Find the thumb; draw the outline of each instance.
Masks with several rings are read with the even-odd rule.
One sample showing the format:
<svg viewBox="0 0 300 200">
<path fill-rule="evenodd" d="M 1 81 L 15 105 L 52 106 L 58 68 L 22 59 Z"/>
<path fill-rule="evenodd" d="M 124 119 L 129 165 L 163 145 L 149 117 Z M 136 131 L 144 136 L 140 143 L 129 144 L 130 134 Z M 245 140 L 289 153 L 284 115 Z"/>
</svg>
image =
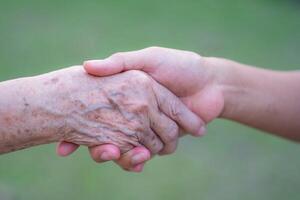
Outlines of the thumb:
<svg viewBox="0 0 300 200">
<path fill-rule="evenodd" d="M 118 61 L 107 58 L 108 59 L 100 60 L 93 60 L 85 61 L 83 65 L 86 72 L 92 75 L 99 76 L 106 76 L 116 74 L 121 72 L 125 70 L 124 69 L 122 63 L 118 62 Z"/>
<path fill-rule="evenodd" d="M 145 72 L 149 72 L 151 66 L 153 67 L 150 62 L 147 52 L 144 50 L 138 50 L 140 51 L 135 51 L 118 53 L 114 54 L 107 58 L 102 60 L 93 60 L 85 61 L 83 65 L 86 72 L 92 75 L 99 76 L 106 76 L 116 74 L 124 71 L 131 70 L 141 70 Z"/>
</svg>

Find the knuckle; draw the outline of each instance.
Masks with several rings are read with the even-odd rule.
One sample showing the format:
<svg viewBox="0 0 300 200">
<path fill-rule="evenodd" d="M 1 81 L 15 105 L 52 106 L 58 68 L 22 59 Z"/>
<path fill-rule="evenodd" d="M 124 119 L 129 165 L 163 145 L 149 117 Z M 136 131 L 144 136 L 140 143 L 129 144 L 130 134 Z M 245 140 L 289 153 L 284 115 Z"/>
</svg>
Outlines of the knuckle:
<svg viewBox="0 0 300 200">
<path fill-rule="evenodd" d="M 149 112 L 149 105 L 147 103 L 140 101 L 142 102 L 136 102 L 136 104 L 132 106 L 131 111 L 135 113 L 138 113 L 145 114 Z"/>
<path fill-rule="evenodd" d="M 165 53 L 168 52 L 168 49 L 160 47 L 154 46 L 150 47 L 149 47 L 145 49 L 145 51 L 148 55 L 156 57 L 157 56 Z"/>
<path fill-rule="evenodd" d="M 156 46 L 152 46 L 145 49 L 148 51 L 153 52 L 159 51 L 163 48 Z"/>
<path fill-rule="evenodd" d="M 129 128 L 135 131 L 139 131 L 143 129 L 142 122 L 138 120 L 132 120 L 129 124 L 128 122 L 128 127 L 131 127 Z M 139 132 L 137 132 L 136 135 L 139 136 L 139 133 L 138 135 Z"/>
<path fill-rule="evenodd" d="M 119 60 L 123 60 L 123 53 L 122 52 L 119 52 L 112 54 L 110 57 L 113 59 Z"/>
<path fill-rule="evenodd" d="M 148 147 L 149 145 L 147 144 L 151 144 L 156 142 L 153 140 L 157 139 L 147 131 L 143 130 L 142 131 L 138 131 L 137 134 L 138 139 L 139 143 L 143 144 L 143 145 Z M 156 145 L 151 145 L 154 146 Z M 150 140 L 151 138 L 151 142 Z"/>
<path fill-rule="evenodd" d="M 201 59 L 201 55 L 197 53 L 191 51 L 187 51 L 187 52 L 191 58 L 200 59 Z"/>
<path fill-rule="evenodd" d="M 168 133 L 167 131 L 165 138 L 166 136 L 166 142 L 172 142 L 177 140 L 179 135 L 179 129 L 177 125 L 173 125 L 168 129 Z"/>
<path fill-rule="evenodd" d="M 170 117 L 175 120 L 179 120 L 181 117 L 182 113 L 182 109 L 180 109 L 180 103 L 178 101 L 174 101 L 170 103 Z"/>
<path fill-rule="evenodd" d="M 196 65 L 199 66 L 204 66 L 204 59 L 201 55 L 194 52 L 189 52 L 189 58 L 190 56 L 192 61 L 193 60 Z"/>
<path fill-rule="evenodd" d="M 151 153 L 155 155 L 156 154 L 160 152 L 164 147 L 163 143 L 159 140 L 158 139 L 154 141 L 153 142 L 150 148 L 148 149 L 152 152 Z"/>
<path fill-rule="evenodd" d="M 124 60 L 124 53 L 120 52 L 116 53 L 115 53 L 110 56 L 111 59 L 116 61 L 121 64 L 125 69 L 127 65 L 125 58 Z"/>
<path fill-rule="evenodd" d="M 149 66 L 151 66 L 152 69 L 159 68 L 157 67 L 163 66 L 166 61 L 166 56 L 168 56 L 170 52 L 171 53 L 170 49 L 165 48 L 161 47 L 154 46 L 150 47 L 149 47 L 145 49 L 144 50 L 144 54 L 147 59 L 146 58 L 148 67 Z"/>
<path fill-rule="evenodd" d="M 144 114 L 149 112 L 150 108 L 150 104 L 142 96 L 141 99 L 138 99 L 126 102 L 127 107 L 126 110 L 127 112 L 131 113 L 131 118 L 137 122 L 140 122 L 138 121 L 142 119 L 137 117 L 141 115 L 136 115 L 139 114 Z"/>
<path fill-rule="evenodd" d="M 152 153 L 156 154 L 161 151 L 163 151 L 161 150 L 165 147 L 164 146 L 160 141 L 157 145 L 157 147 L 155 151 Z"/>
</svg>

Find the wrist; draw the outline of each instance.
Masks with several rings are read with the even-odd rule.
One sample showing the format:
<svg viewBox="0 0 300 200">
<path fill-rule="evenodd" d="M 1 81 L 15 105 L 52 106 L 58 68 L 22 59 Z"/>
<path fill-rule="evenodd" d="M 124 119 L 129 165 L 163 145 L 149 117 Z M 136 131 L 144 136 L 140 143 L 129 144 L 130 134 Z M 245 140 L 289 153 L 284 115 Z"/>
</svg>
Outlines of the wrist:
<svg viewBox="0 0 300 200">
<path fill-rule="evenodd" d="M 224 103 L 223 109 L 219 117 L 238 121 L 241 117 L 254 102 L 260 102 L 260 104 L 264 106 L 268 104 L 266 103 L 271 101 L 270 97 L 266 95 L 266 92 L 261 91 L 261 86 L 268 81 L 272 82 L 272 76 L 268 75 L 271 73 L 267 70 L 261 69 L 249 66 L 229 60 L 221 58 L 208 58 L 210 65 L 214 66 L 215 72 L 214 71 L 215 76 L 214 80 L 216 85 L 220 89 Z M 251 108 L 253 109 L 257 109 L 261 106 L 255 104 L 257 108 Z"/>
<path fill-rule="evenodd" d="M 232 114 L 236 108 L 236 101 L 239 97 L 237 96 L 242 95 L 244 88 L 242 87 L 246 85 L 241 84 L 241 77 L 244 76 L 243 68 L 240 64 L 233 61 L 222 58 L 212 57 L 205 57 L 204 60 L 205 66 L 209 67 L 210 73 L 211 85 L 220 93 L 219 97 L 223 103 L 222 109 L 218 117 L 230 119 Z"/>
<path fill-rule="evenodd" d="M 2 139 L 0 142 L 0 154 L 26 148 L 33 146 L 54 142 L 59 140 L 57 133 L 59 130 L 59 122 L 46 112 L 43 105 L 44 99 L 48 97 L 47 89 L 39 87 L 41 84 L 39 80 L 34 77 L 27 78 L 24 78 L 3 82 L 0 85 L 0 136 Z"/>
<path fill-rule="evenodd" d="M 57 71 L 37 76 L 32 79 L 32 83 L 35 87 L 36 92 L 34 97 L 35 105 L 35 110 L 40 113 L 39 120 L 45 122 L 44 124 L 41 124 L 41 126 L 47 127 L 44 133 L 49 141 L 53 142 L 57 142 L 63 140 L 68 128 L 66 124 L 66 119 L 69 111 L 67 106 L 70 99 L 69 89 L 69 85 L 65 84 L 66 74 L 58 73 L 62 70 Z"/>
<path fill-rule="evenodd" d="M 40 142 L 45 143 L 57 142 L 63 139 L 65 128 L 65 123 L 64 121 L 65 117 L 62 112 L 56 111 L 61 108 L 62 100 L 60 94 L 64 88 L 60 84 L 56 84 L 57 78 L 50 73 L 30 78 L 28 86 L 32 91 L 32 93 L 29 98 L 30 98 L 32 109 L 30 113 L 32 119 L 37 122 L 33 126 L 41 130 L 41 134 L 43 135 L 44 141 Z"/>
</svg>

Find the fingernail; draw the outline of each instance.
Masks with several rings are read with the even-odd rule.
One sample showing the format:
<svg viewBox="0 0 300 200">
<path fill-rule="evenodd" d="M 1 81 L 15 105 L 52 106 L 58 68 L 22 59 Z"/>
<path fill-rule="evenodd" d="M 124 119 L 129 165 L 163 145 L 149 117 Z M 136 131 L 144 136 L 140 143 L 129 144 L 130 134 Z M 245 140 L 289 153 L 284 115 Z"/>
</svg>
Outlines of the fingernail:
<svg viewBox="0 0 300 200">
<path fill-rule="evenodd" d="M 204 125 L 202 126 L 201 127 L 197 133 L 197 136 L 202 136 L 206 134 L 206 127 Z"/>
<path fill-rule="evenodd" d="M 107 152 L 103 152 L 100 156 L 101 160 L 106 161 L 111 160 L 112 159 L 111 155 Z"/>
<path fill-rule="evenodd" d="M 135 155 L 131 158 L 131 164 L 134 165 L 140 164 L 140 163 L 145 161 L 145 155 L 143 153 L 139 153 Z"/>
</svg>

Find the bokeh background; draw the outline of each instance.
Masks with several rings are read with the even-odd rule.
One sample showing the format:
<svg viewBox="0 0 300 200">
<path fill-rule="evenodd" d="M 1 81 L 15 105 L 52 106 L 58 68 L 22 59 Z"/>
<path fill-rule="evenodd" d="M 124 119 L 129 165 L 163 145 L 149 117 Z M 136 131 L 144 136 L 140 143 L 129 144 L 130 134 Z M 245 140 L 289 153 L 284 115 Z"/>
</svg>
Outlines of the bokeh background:
<svg viewBox="0 0 300 200">
<path fill-rule="evenodd" d="M 290 70 L 300 68 L 300 2 L 295 0 L 222 0 L 187 0 L 183 1 L 141 0 L 107 1 L 47 0 L 0 0 L 0 81 L 23 76 L 30 76 L 81 63 L 86 59 L 106 57 L 114 52 L 138 49 L 154 45 L 195 51 L 203 55 L 224 57 L 267 68 Z M 164 199 L 238 200 L 283 199 L 300 199 L 300 145 L 265 134 L 261 132 L 232 122 L 218 120 L 210 124 L 207 135 L 201 139 L 188 137 L 182 139 L 176 154 L 166 157 L 157 157 L 149 162 L 142 174 L 134 174 L 121 171 L 118 167 L 110 163 L 100 165 L 95 163 L 88 157 L 87 151 L 84 147 L 69 158 L 59 158 L 55 153 L 55 144 L 48 145 L 0 156 L 0 200 L 20 199 L 27 200 L 42 199 L 46 200 L 116 199 L 141 199 L 145 200 Z"/>
</svg>

